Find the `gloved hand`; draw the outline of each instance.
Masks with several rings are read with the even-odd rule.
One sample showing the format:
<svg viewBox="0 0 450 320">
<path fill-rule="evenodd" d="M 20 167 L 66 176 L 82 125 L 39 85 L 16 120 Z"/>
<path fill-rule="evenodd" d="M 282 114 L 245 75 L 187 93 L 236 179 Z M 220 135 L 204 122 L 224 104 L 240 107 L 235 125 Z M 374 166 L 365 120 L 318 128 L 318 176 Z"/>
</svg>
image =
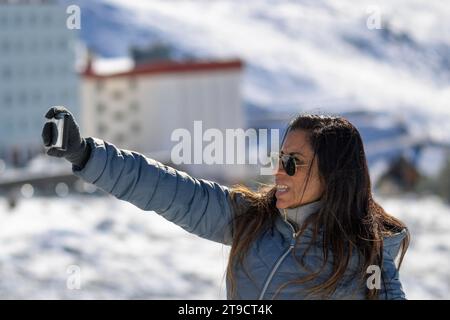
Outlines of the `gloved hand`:
<svg viewBox="0 0 450 320">
<path fill-rule="evenodd" d="M 49 156 L 59 157 L 63 157 L 69 161 L 79 169 L 83 168 L 90 157 L 91 149 L 89 145 L 84 138 L 81 137 L 79 127 L 75 121 L 73 116 L 65 107 L 53 107 L 48 110 L 45 116 L 48 120 L 60 113 L 68 113 L 67 130 L 68 138 L 66 150 L 59 150 L 55 148 L 50 148 L 46 151 Z M 55 143 L 57 136 L 57 129 L 55 123 L 47 122 L 44 126 L 42 132 L 42 139 L 45 146 L 48 147 Z"/>
</svg>

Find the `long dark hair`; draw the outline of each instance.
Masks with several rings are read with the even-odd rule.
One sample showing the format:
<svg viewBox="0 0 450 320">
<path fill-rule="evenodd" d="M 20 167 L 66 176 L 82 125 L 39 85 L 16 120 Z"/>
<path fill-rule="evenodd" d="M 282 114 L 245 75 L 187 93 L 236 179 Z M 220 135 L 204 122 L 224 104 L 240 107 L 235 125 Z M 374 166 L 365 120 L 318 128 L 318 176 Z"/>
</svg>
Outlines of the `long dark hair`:
<svg viewBox="0 0 450 320">
<path fill-rule="evenodd" d="M 309 216 L 300 228 L 299 240 L 307 227 L 311 227 L 313 234 L 311 242 L 298 262 L 301 266 L 305 266 L 303 260 L 314 242 L 320 240 L 323 256 L 323 264 L 320 270 L 312 271 L 306 276 L 287 283 L 278 289 L 278 293 L 289 284 L 305 284 L 317 278 L 327 264 L 332 253 L 332 272 L 327 280 L 308 288 L 308 295 L 318 298 L 327 298 L 335 292 L 349 266 L 352 255 L 356 252 L 360 255 L 362 263 L 355 276 L 363 284 L 368 266 L 373 265 L 383 266 L 383 237 L 394 234 L 406 229 L 406 236 L 402 241 L 402 245 L 398 268 L 400 267 L 409 244 L 409 234 L 404 223 L 389 214 L 373 199 L 369 172 L 362 139 L 357 129 L 347 120 L 341 117 L 305 114 L 295 117 L 289 124 L 284 137 L 289 131 L 302 130 L 307 133 L 308 140 L 318 162 L 319 176 L 324 185 L 324 192 L 321 199 L 324 204 L 317 214 Z M 236 295 L 236 282 L 233 268 L 238 263 L 242 264 L 251 245 L 264 230 L 273 226 L 279 212 L 276 207 L 275 186 L 261 188 L 256 192 L 238 184 L 232 188 L 231 196 L 234 200 L 238 194 L 246 199 L 246 206 L 235 207 L 237 213 L 234 222 L 233 240 L 227 270 L 227 275 L 231 297 Z M 366 290 L 367 299 L 378 299 L 379 289 Z M 302 190 L 305 190 L 311 174 L 311 164 L 308 170 L 307 178 Z"/>
</svg>

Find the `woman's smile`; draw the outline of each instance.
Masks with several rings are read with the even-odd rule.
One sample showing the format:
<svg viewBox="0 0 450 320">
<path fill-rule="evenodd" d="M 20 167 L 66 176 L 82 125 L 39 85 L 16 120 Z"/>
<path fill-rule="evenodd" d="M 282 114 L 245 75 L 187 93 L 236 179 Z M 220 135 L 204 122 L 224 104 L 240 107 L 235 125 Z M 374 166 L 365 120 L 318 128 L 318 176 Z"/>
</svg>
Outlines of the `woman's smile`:
<svg viewBox="0 0 450 320">
<path fill-rule="evenodd" d="M 280 182 L 276 181 L 276 191 L 275 196 L 278 200 L 279 199 L 287 194 L 290 189 L 288 185 L 285 183 Z"/>
</svg>

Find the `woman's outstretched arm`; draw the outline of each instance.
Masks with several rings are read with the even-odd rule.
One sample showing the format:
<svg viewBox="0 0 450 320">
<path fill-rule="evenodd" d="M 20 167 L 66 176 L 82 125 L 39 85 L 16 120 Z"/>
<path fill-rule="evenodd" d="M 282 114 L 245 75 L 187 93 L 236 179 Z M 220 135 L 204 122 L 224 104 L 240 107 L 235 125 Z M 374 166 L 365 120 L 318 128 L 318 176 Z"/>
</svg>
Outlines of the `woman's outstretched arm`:
<svg viewBox="0 0 450 320">
<path fill-rule="evenodd" d="M 47 154 L 57 157 L 63 157 L 72 163 L 74 174 L 86 181 L 93 184 L 118 198 L 129 202 L 144 210 L 154 211 L 190 232 L 207 239 L 226 244 L 231 244 L 232 226 L 234 202 L 241 200 L 231 196 L 228 188 L 207 180 L 196 179 L 181 171 L 176 170 L 136 152 L 122 150 L 107 142 L 94 138 L 81 138 L 79 128 L 72 115 L 66 108 L 54 107 L 47 112 L 46 117 L 50 119 L 61 116 L 61 114 L 67 115 L 67 130 L 68 140 L 66 149 L 59 149 L 54 147 L 57 131 L 54 123 L 46 123 L 43 129 L 42 136 L 44 145 L 48 147 Z"/>
<path fill-rule="evenodd" d="M 226 244 L 231 244 L 231 226 L 233 215 L 232 202 L 228 188 L 207 180 L 196 179 L 181 171 L 176 170 L 136 152 L 122 150 L 107 142 L 94 138 L 85 139 L 91 148 L 90 158 L 82 169 L 75 167 L 73 169 L 74 174 L 86 181 L 93 184 L 121 200 L 127 201 L 144 210 L 154 211 L 161 215 L 168 220 L 180 226 L 189 232 L 210 240 Z"/>
</svg>

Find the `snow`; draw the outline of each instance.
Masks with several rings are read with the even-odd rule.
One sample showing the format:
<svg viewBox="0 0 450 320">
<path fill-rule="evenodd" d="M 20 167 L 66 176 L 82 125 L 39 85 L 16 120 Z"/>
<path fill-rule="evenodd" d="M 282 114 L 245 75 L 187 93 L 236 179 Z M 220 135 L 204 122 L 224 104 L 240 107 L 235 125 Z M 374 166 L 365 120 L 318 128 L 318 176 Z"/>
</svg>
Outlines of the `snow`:
<svg viewBox="0 0 450 320">
<path fill-rule="evenodd" d="M 145 212 L 128 203 L 110 197 L 70 196 L 65 198 L 40 198 L 22 199 L 14 210 L 8 210 L 6 200 L 0 197 L 0 279 L 0 298 L 100 299 L 226 299 L 224 278 L 229 248 L 190 234 L 152 212 Z M 400 273 L 408 299 L 448 299 L 450 295 L 450 208 L 434 197 L 420 199 L 414 196 L 406 196 L 401 198 L 378 199 L 387 211 L 402 219 L 409 226 L 412 236 L 412 241 Z M 69 270 L 80 267 L 80 290 L 68 289 L 67 283 L 72 275 Z"/>
<path fill-rule="evenodd" d="M 185 0 L 173 1 L 76 0 L 69 4 L 81 4 L 83 20 L 81 34 L 88 46 L 110 58 L 97 60 L 94 69 L 102 73 L 125 71 L 133 66 L 127 55 L 129 45 L 147 45 L 151 40 L 167 41 L 178 50 L 202 58 L 242 58 L 246 64 L 243 82 L 243 95 L 246 103 L 278 112 L 291 110 L 335 113 L 359 110 L 385 112 L 386 116 L 374 125 L 388 127 L 403 118 L 414 138 L 426 136 L 437 142 L 450 143 L 450 41 L 450 6 L 439 0 L 381 0 L 375 3 L 371 0 L 313 1 L 268 0 L 226 1 Z M 229 248 L 191 235 L 152 212 L 144 212 L 129 204 L 110 197 L 74 196 L 55 198 L 39 198 L 28 192 L 29 198 L 22 198 L 15 209 L 9 210 L 6 198 L 0 199 L 0 298 L 103 299 L 225 299 L 224 277 Z M 408 195 L 402 197 L 377 199 L 386 210 L 403 220 L 410 228 L 412 241 L 400 273 L 408 299 L 450 299 L 450 207 L 437 198 Z M 67 174 L 71 168 L 65 161 L 49 166 L 47 157 L 37 159 L 25 170 L 11 170 L 0 160 L 1 183 L 40 176 L 43 168 L 54 168 L 53 175 Z M 429 147 L 419 165 L 424 172 L 433 176 L 443 159 L 442 150 Z M 365 22 L 374 11 L 380 14 L 383 29 L 369 31 Z M 382 160 L 370 168 L 374 182 L 384 172 L 388 164 Z M 77 267 L 81 273 L 80 290 L 68 289 L 68 283 Z"/>
<path fill-rule="evenodd" d="M 121 299 L 125 298 L 166 299 L 201 299 L 210 298 L 221 299 L 225 298 L 225 287 L 223 277 L 226 264 L 226 247 L 197 237 L 186 232 L 152 212 L 144 212 L 128 203 L 107 198 L 79 197 L 70 197 L 65 199 L 51 198 L 41 198 L 23 199 L 14 211 L 6 211 L 6 200 L 1 198 L 0 253 L 0 298 L 37 299 Z M 81 269 L 81 290 L 69 290 L 66 283 L 70 278 L 69 270 L 74 265 Z"/>
<path fill-rule="evenodd" d="M 427 147 L 424 151 L 422 156 L 420 157 L 418 165 L 420 172 L 427 176 L 431 177 L 436 178 L 445 166 L 447 160 L 449 156 L 445 151 L 440 148 L 436 147 Z"/>
<path fill-rule="evenodd" d="M 431 197 L 420 199 L 415 195 L 412 194 L 401 199 L 384 199 L 380 202 L 387 212 L 391 213 L 405 222 L 410 230 L 412 240 L 401 269 L 400 274 L 400 278 L 403 282 L 405 291 L 409 299 L 450 299 L 450 207 L 437 198 Z"/>
<path fill-rule="evenodd" d="M 20 181 L 29 181 L 30 179 L 34 179 L 55 176 L 67 175 L 72 173 L 71 164 L 63 159 L 60 158 L 50 157 L 44 154 L 40 154 L 32 159 L 25 168 L 20 168 L 8 167 L 4 162 L 0 161 L 0 183 L 4 183 Z"/>
<path fill-rule="evenodd" d="M 87 12 L 105 20 L 104 25 L 114 24 L 121 37 L 109 37 L 104 42 L 100 32 L 103 27 L 87 21 L 88 28 L 93 25 L 99 32 L 85 32 L 85 41 L 94 43 L 96 48 L 111 55 L 125 55 L 126 46 L 140 44 L 158 39 L 171 43 L 179 50 L 201 57 L 218 58 L 240 57 L 247 62 L 242 91 L 246 102 L 275 110 L 286 109 L 319 112 L 339 112 L 359 109 L 383 111 L 403 116 L 409 120 L 418 122 L 421 132 L 426 132 L 437 139 L 450 141 L 450 62 L 448 58 L 450 51 L 448 32 L 450 28 L 450 7 L 438 0 L 424 2 L 419 0 L 385 0 L 374 2 L 370 0 L 358 1 L 279 1 L 261 0 L 239 1 L 206 1 L 184 0 L 177 1 L 149 0 L 128 1 L 118 0 L 105 0 L 98 2 L 78 1 Z M 366 21 L 375 14 L 381 19 L 381 29 L 369 29 Z"/>
<path fill-rule="evenodd" d="M 131 58 L 125 57 L 120 57 L 118 58 L 96 58 L 93 62 L 93 69 L 96 74 L 105 76 L 107 75 L 125 72 L 132 70 L 134 66 L 134 62 Z"/>
</svg>

